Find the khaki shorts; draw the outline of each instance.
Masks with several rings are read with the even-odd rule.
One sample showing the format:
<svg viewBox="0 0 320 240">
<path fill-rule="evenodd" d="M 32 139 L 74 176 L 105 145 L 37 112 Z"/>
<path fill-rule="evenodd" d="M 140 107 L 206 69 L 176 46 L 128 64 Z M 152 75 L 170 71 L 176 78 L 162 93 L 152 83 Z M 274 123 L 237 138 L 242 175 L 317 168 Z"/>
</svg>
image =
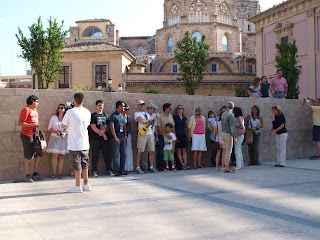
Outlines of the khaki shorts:
<svg viewBox="0 0 320 240">
<path fill-rule="evenodd" d="M 83 169 L 88 169 L 89 167 L 89 150 L 77 151 L 71 151 L 70 149 L 69 153 L 70 155 L 71 166 L 75 171 L 79 171 Z"/>
<path fill-rule="evenodd" d="M 155 145 L 154 136 L 150 134 L 148 134 L 145 136 L 143 136 L 139 134 L 138 136 L 137 143 L 138 152 L 144 152 L 146 148 L 147 145 L 148 147 L 148 151 L 150 152 L 154 152 L 155 150 Z"/>
</svg>

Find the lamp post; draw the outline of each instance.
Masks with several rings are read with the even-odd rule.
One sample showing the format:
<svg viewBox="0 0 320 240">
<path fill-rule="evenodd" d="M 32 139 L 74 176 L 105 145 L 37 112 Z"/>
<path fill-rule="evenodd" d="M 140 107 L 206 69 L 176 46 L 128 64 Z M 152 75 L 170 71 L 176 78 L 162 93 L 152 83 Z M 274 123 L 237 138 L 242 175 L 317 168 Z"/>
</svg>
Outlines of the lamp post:
<svg viewBox="0 0 320 240">
<path fill-rule="evenodd" d="M 109 77 L 107 83 L 108 83 L 107 90 L 106 88 L 105 92 L 115 92 L 115 90 L 113 90 L 112 86 L 111 88 L 112 83 L 112 79 L 113 78 Z"/>
<path fill-rule="evenodd" d="M 120 83 L 118 86 L 118 91 L 121 92 L 123 88 L 122 84 Z"/>
</svg>

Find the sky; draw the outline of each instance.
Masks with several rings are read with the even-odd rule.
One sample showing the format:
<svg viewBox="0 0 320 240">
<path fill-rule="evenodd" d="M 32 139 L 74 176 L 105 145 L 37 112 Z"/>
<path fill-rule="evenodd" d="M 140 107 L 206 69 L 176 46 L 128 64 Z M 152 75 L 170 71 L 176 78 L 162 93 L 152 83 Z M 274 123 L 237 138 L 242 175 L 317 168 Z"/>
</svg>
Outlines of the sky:
<svg viewBox="0 0 320 240">
<path fill-rule="evenodd" d="M 25 75 L 29 64 L 24 61 L 25 60 L 17 56 L 21 54 L 21 50 L 17 43 L 16 35 L 19 26 L 26 36 L 29 32 L 28 27 L 37 21 L 38 17 L 41 16 L 44 27 L 46 28 L 49 17 L 56 18 L 58 22 L 64 21 L 65 30 L 71 26 L 76 26 L 75 21 L 80 20 L 96 18 L 102 18 L 111 20 L 116 25 L 116 29 L 119 30 L 120 37 L 129 36 L 150 36 L 154 35 L 157 29 L 162 28 L 163 18 L 163 6 L 164 0 L 93 0 L 89 1 L 79 0 L 56 0 L 52 1 L 34 0 L 25 1 L 19 0 L 13 0 L 7 1 L 1 0 L 0 23 L 0 76 Z M 260 0 L 261 11 L 264 11 L 276 4 L 283 2 L 283 0 Z"/>
</svg>

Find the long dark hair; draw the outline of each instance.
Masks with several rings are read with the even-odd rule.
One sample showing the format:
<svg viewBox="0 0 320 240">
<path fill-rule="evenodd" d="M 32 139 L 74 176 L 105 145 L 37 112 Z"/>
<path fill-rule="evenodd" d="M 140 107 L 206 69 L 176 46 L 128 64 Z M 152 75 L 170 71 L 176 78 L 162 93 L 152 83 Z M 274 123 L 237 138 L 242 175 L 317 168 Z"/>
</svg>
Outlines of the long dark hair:
<svg viewBox="0 0 320 240">
<path fill-rule="evenodd" d="M 252 118 L 256 119 L 254 117 L 254 115 L 252 109 L 255 108 L 257 109 L 257 114 L 259 119 L 260 113 L 260 109 L 257 105 L 253 105 L 251 109 L 251 114 Z"/>
<path fill-rule="evenodd" d="M 242 109 L 238 107 L 235 107 L 233 111 L 234 111 L 234 114 L 237 119 L 239 116 L 243 116 Z"/>
<path fill-rule="evenodd" d="M 58 106 L 57 110 L 56 111 L 56 116 L 59 116 L 59 112 L 58 109 L 60 106 L 64 107 L 65 111 L 64 110 L 63 116 L 64 116 L 67 110 L 67 108 L 66 104 L 62 103 L 61 102 Z"/>
</svg>

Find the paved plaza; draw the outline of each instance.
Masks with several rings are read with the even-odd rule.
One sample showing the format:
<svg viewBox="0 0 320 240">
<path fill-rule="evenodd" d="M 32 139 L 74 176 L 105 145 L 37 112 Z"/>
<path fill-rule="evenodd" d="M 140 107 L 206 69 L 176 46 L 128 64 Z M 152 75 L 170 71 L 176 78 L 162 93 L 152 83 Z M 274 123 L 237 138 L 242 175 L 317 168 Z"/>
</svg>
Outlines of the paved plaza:
<svg viewBox="0 0 320 240">
<path fill-rule="evenodd" d="M 212 239 L 260 240 L 291 239 L 320 239 L 320 161 L 304 160 L 292 160 L 287 162 L 287 168 L 274 168 L 272 162 L 264 162 L 262 166 L 248 166 L 234 174 L 226 174 L 213 168 L 139 175 L 133 174 L 123 177 L 113 177 L 101 176 L 95 179 L 89 178 L 93 191 L 81 193 L 65 193 L 66 189 L 75 183 L 72 177 L 66 177 L 62 180 L 47 180 L 31 184 L 0 182 L 0 239 L 10 240 L 47 239 L 104 239 L 108 240 L 129 239 L 177 239 L 181 240 Z"/>
</svg>

